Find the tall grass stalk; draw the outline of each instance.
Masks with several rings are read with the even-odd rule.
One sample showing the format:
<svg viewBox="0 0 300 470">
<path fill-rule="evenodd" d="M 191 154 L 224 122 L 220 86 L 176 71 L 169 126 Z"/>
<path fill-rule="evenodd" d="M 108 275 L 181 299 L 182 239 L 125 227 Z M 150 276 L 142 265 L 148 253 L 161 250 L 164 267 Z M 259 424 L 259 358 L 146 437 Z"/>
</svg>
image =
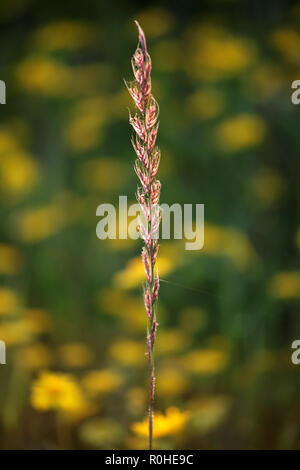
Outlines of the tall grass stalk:
<svg viewBox="0 0 300 470">
<path fill-rule="evenodd" d="M 159 125 L 158 121 L 159 107 L 151 92 L 151 59 L 147 50 L 145 35 L 137 20 L 136 22 L 139 38 L 139 42 L 131 62 L 135 81 L 129 83 L 125 82 L 136 108 L 135 115 L 129 114 L 129 121 L 134 130 L 135 134 L 132 138 L 132 144 L 137 156 L 134 167 L 140 183 L 138 187 L 136 196 L 142 210 L 145 222 L 140 222 L 140 230 L 144 245 L 141 253 L 146 275 L 146 280 L 143 290 L 143 295 L 147 318 L 147 353 L 150 377 L 149 382 L 149 448 L 152 449 L 153 441 L 153 426 L 155 383 L 154 352 L 154 346 L 158 324 L 156 320 L 156 307 L 159 289 L 159 278 L 158 271 L 155 267 L 159 245 L 158 244 L 158 233 L 161 217 L 159 207 L 160 192 L 161 186 L 160 182 L 156 177 L 158 171 L 160 159 L 160 152 L 156 145 L 156 141 Z"/>
</svg>

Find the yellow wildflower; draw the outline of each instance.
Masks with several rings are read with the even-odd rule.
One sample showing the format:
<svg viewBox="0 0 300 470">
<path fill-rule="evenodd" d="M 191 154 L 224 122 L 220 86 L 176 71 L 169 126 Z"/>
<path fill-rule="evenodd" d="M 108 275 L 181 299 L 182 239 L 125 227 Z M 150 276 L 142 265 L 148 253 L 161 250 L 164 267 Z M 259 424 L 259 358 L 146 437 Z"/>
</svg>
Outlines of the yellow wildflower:
<svg viewBox="0 0 300 470">
<path fill-rule="evenodd" d="M 33 339 L 31 334 L 26 327 L 26 324 L 21 320 L 15 320 L 17 321 L 12 321 L 4 323 L 1 323 L 0 328 L 0 337 L 6 344 L 8 346 L 22 345 Z"/>
<path fill-rule="evenodd" d="M 109 107 L 105 96 L 96 95 L 94 96 L 84 98 L 78 101 L 74 107 L 72 118 L 65 128 L 64 135 L 68 146 L 73 150 L 79 153 L 93 148 L 98 145 L 101 139 L 101 132 L 103 124 L 107 122 L 109 115 L 108 111 Z M 86 79 L 83 72 L 79 70 L 79 75 L 82 76 L 83 86 L 86 87 Z"/>
<path fill-rule="evenodd" d="M 18 66 L 16 72 L 17 79 L 21 87 L 30 92 L 42 94 L 44 95 L 55 96 L 64 94 L 68 89 L 69 84 L 74 80 L 71 70 L 61 63 L 52 59 L 34 57 L 27 59 Z"/>
<path fill-rule="evenodd" d="M 110 392 L 115 390 L 121 385 L 122 381 L 122 377 L 116 372 L 112 370 L 106 369 L 91 371 L 84 375 L 83 380 L 82 378 L 82 383 L 84 387 L 91 395 L 95 395 Z"/>
<path fill-rule="evenodd" d="M 13 314 L 18 313 L 18 312 L 20 308 L 20 300 L 18 295 L 12 290 L 8 288 L 0 288 L 0 315 Z"/>
<path fill-rule="evenodd" d="M 186 109 L 189 114 L 193 117 L 203 120 L 207 120 L 212 119 L 220 115 L 224 108 L 224 97 L 221 92 L 211 88 L 212 89 L 202 89 L 195 92 L 191 94 L 188 98 L 186 102 Z"/>
<path fill-rule="evenodd" d="M 34 382 L 32 386 L 31 397 L 31 403 L 34 408 L 39 411 L 46 411 L 52 409 L 63 411 L 77 412 L 76 410 L 80 409 L 83 401 L 82 392 L 72 376 L 68 374 L 57 372 L 42 371 L 39 376 Z"/>
<path fill-rule="evenodd" d="M 127 265 L 125 269 L 117 273 L 114 277 L 114 281 L 117 286 L 123 288 L 127 289 L 135 287 L 141 284 L 141 283 L 145 278 L 145 273 L 143 264 L 140 257 L 137 257 L 130 260 Z M 174 265 L 174 261 L 171 257 L 167 257 L 160 254 L 157 261 L 157 267 L 161 276 L 164 276 L 172 270 Z"/>
<path fill-rule="evenodd" d="M 46 25 L 40 28 L 35 34 L 35 40 L 38 46 L 52 50 L 59 49 L 77 49 L 90 44 L 95 40 L 95 30 L 93 26 L 86 22 L 67 20 L 64 21 L 57 21 Z"/>
<path fill-rule="evenodd" d="M 108 288 L 100 291 L 97 297 L 97 303 L 99 307 L 106 313 L 116 316 L 127 316 L 130 310 L 133 310 L 135 314 L 139 314 L 144 311 L 144 307 L 142 299 L 138 297 L 130 295 L 128 293 L 118 289 L 112 288 Z"/>
<path fill-rule="evenodd" d="M 157 354 L 162 355 L 168 355 L 173 353 L 180 352 L 187 347 L 189 343 L 188 338 L 185 333 L 178 329 L 173 329 L 161 330 L 157 338 L 156 346 L 156 350 Z"/>
<path fill-rule="evenodd" d="M 269 289 L 270 287 L 270 292 L 273 297 L 281 299 L 289 299 L 296 298 L 300 296 L 300 272 L 296 271 L 284 271 L 277 274 L 271 279 Z"/>
<path fill-rule="evenodd" d="M 189 42 L 192 46 L 186 49 L 191 51 L 187 56 L 187 62 L 186 66 L 187 72 L 195 78 L 211 80 L 234 76 L 248 68 L 256 60 L 256 54 L 253 44 L 245 39 L 239 38 L 232 36 L 230 32 L 213 25 L 202 25 L 189 32 Z"/>
<path fill-rule="evenodd" d="M 189 371 L 198 374 L 208 375 L 212 375 L 223 371 L 226 367 L 228 363 L 228 354 L 224 351 L 216 349 L 209 348 L 205 349 L 200 349 L 192 351 L 183 356 L 181 362 L 184 368 Z"/>
<path fill-rule="evenodd" d="M 97 297 L 97 306 L 105 313 L 118 317 L 123 323 L 124 328 L 125 328 L 132 332 L 133 329 L 139 331 L 145 331 L 147 320 L 145 313 L 145 308 L 141 296 L 136 296 L 130 295 L 126 292 L 115 288 L 108 288 L 100 291 Z"/>
<path fill-rule="evenodd" d="M 89 401 L 85 398 L 81 397 L 83 398 L 78 402 L 76 407 L 68 409 L 61 409 L 59 412 L 63 420 L 72 423 L 77 423 L 97 413 L 98 411 L 98 406 L 94 403 Z"/>
<path fill-rule="evenodd" d="M 131 366 L 135 365 L 137 366 L 146 364 L 145 363 L 146 347 L 144 343 L 139 342 L 131 340 L 119 340 L 111 345 L 110 350 L 110 354 L 112 358 L 121 364 Z"/>
<path fill-rule="evenodd" d="M 60 207 L 54 204 L 49 204 L 47 205 L 25 210 L 20 212 L 15 220 L 16 220 L 16 226 L 20 239 L 26 243 L 35 243 L 43 240 L 54 234 L 60 230 L 64 224 L 65 218 L 64 214 Z"/>
<path fill-rule="evenodd" d="M 177 368 L 164 367 L 159 369 L 157 376 L 157 383 L 159 383 L 159 395 L 166 397 L 171 397 L 180 395 L 187 390 L 188 383 L 187 378 L 183 372 Z"/>
<path fill-rule="evenodd" d="M 251 243 L 248 239 L 246 235 L 239 231 L 231 228 L 227 228 L 224 230 L 222 243 L 223 243 L 222 249 L 222 253 L 226 256 L 230 257 L 235 263 L 238 268 L 242 270 L 252 265 L 253 262 L 257 261 L 257 255 Z"/>
<path fill-rule="evenodd" d="M 259 259 L 251 243 L 248 239 L 247 236 L 238 230 L 228 227 L 219 227 L 212 224 L 206 223 L 205 230 L 205 241 L 202 253 L 217 256 L 226 256 L 232 259 L 232 260 L 240 270 L 243 270 L 251 265 Z"/>
<path fill-rule="evenodd" d="M 101 136 L 101 129 L 103 122 L 103 117 L 99 114 L 90 114 L 88 115 L 82 115 L 74 118 L 68 125 L 65 131 L 65 137 L 67 142 L 71 149 L 80 152 L 84 152 L 93 148 L 99 144 Z"/>
<path fill-rule="evenodd" d="M 215 135 L 219 147 L 226 152 L 239 152 L 259 145 L 263 141 L 266 131 L 264 120 L 258 116 L 247 114 L 242 114 L 229 118 L 217 126 Z"/>
<path fill-rule="evenodd" d="M 154 418 L 153 433 L 153 437 L 156 438 L 164 437 L 165 436 L 179 433 L 184 427 L 186 423 L 189 418 L 189 412 L 185 411 L 184 412 L 174 407 L 169 407 L 166 411 L 165 415 L 159 412 L 155 413 Z M 149 428 L 148 417 L 142 422 L 137 422 L 132 424 L 131 428 L 137 435 L 145 437 L 148 436 Z"/>
<path fill-rule="evenodd" d="M 37 181 L 38 175 L 38 168 L 37 164 L 31 155 L 21 151 L 15 151 L 1 156 L 0 165 L 0 177 L 1 181 L 0 188 L 6 194 L 12 196 L 18 196 L 24 194 L 33 188 Z"/>
</svg>

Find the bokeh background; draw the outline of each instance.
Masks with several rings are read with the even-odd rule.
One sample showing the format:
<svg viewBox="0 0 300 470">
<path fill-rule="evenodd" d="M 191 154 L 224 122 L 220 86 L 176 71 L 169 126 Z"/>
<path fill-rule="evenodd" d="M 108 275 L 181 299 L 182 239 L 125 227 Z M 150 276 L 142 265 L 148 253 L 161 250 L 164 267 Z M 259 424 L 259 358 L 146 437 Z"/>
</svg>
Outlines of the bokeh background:
<svg viewBox="0 0 300 470">
<path fill-rule="evenodd" d="M 162 241 L 159 256 L 159 266 L 162 279 L 159 303 L 159 327 L 156 352 L 157 387 L 155 429 L 155 448 L 178 449 L 300 449 L 299 412 L 299 368 L 291 363 L 291 342 L 299 337 L 300 164 L 299 109 L 291 103 L 291 81 L 300 78 L 300 3 L 287 1 L 231 0 L 198 1 L 196 6 L 179 0 L 170 6 L 151 2 L 58 1 L 2 0 L 0 10 L 0 77 L 7 84 L 7 104 L 0 109 L 0 202 L 1 210 L 0 277 L 0 338 L 7 344 L 7 365 L 0 365 L 0 448 L 5 449 L 142 449 L 147 447 L 145 419 L 148 395 L 145 337 L 146 320 L 141 298 L 141 284 L 144 277 L 140 256 L 141 241 L 125 240 L 99 240 L 96 236 L 96 207 L 103 202 L 118 204 L 119 195 L 126 195 L 133 203 L 137 182 L 133 169 L 134 155 L 130 143 L 127 106 L 132 106 L 122 79 L 131 79 L 130 59 L 138 41 L 133 19 L 138 19 L 145 30 L 153 63 L 153 93 L 161 106 L 159 140 L 162 153 L 160 176 L 162 184 L 161 203 L 205 203 L 205 245 L 202 251 L 185 251 L 183 241 Z"/>
</svg>

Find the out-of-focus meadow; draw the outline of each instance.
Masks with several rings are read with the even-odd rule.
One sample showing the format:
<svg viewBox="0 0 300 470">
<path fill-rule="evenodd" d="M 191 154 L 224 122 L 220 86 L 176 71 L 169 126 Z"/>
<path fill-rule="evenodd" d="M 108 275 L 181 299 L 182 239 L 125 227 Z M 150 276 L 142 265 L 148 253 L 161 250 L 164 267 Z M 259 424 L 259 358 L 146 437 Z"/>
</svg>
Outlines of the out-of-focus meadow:
<svg viewBox="0 0 300 470">
<path fill-rule="evenodd" d="M 103 202 L 118 204 L 119 195 L 127 195 L 133 203 L 137 180 L 133 170 L 134 154 L 131 148 L 127 106 L 132 106 L 122 78 L 131 79 L 130 59 L 138 41 L 133 19 L 138 19 L 146 33 L 153 64 L 153 93 L 161 107 L 158 143 L 162 150 L 160 177 L 162 184 L 161 203 L 205 203 L 205 245 L 202 251 L 185 251 L 183 241 L 162 241 L 159 253 L 160 276 L 171 283 L 161 283 L 156 354 L 157 388 L 155 426 L 155 448 L 212 448 L 300 448 L 299 415 L 299 368 L 291 363 L 291 342 L 299 337 L 300 164 L 299 109 L 290 102 L 292 80 L 300 79 L 300 2 L 208 1 L 186 8 L 186 2 L 174 2 L 171 8 L 148 3 L 146 7 L 124 1 L 115 5 L 95 0 L 44 3 L 33 0 L 2 0 L 0 10 L 0 77 L 7 85 L 7 104 L 0 109 L 0 192 L 1 196 L 0 291 L 0 337 L 7 345 L 7 365 L 0 365 L 0 448 L 142 449 L 147 447 L 146 417 L 148 385 L 145 339 L 146 321 L 140 289 L 144 275 L 140 255 L 141 242 L 129 240 L 99 240 L 96 236 L 96 207 Z"/>
</svg>

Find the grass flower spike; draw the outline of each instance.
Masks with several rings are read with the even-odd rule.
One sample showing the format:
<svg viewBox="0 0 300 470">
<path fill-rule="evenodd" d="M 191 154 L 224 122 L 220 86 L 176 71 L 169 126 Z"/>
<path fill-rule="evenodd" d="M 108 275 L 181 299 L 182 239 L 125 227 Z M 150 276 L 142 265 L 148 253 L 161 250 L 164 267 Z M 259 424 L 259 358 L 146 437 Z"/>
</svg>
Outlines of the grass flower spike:
<svg viewBox="0 0 300 470">
<path fill-rule="evenodd" d="M 155 146 L 159 125 L 158 121 L 159 107 L 151 92 L 151 59 L 147 50 L 145 35 L 137 20 L 139 43 L 132 59 L 132 67 L 135 80 L 126 85 L 136 107 L 135 116 L 129 115 L 129 121 L 135 133 L 132 139 L 132 144 L 137 157 L 134 168 L 139 180 L 140 184 L 137 190 L 137 199 L 143 212 L 145 223 L 140 223 L 140 231 L 144 244 L 141 255 L 145 269 L 146 279 L 143 292 L 145 308 L 148 320 L 147 333 L 147 352 L 150 376 L 149 411 L 149 446 L 152 450 L 153 422 L 153 412 L 155 388 L 154 351 L 154 345 L 158 324 L 156 320 L 156 305 L 159 289 L 159 277 L 158 272 L 155 268 L 158 250 L 158 232 L 161 218 L 159 204 L 161 184 L 156 178 L 160 160 L 160 150 Z"/>
</svg>

